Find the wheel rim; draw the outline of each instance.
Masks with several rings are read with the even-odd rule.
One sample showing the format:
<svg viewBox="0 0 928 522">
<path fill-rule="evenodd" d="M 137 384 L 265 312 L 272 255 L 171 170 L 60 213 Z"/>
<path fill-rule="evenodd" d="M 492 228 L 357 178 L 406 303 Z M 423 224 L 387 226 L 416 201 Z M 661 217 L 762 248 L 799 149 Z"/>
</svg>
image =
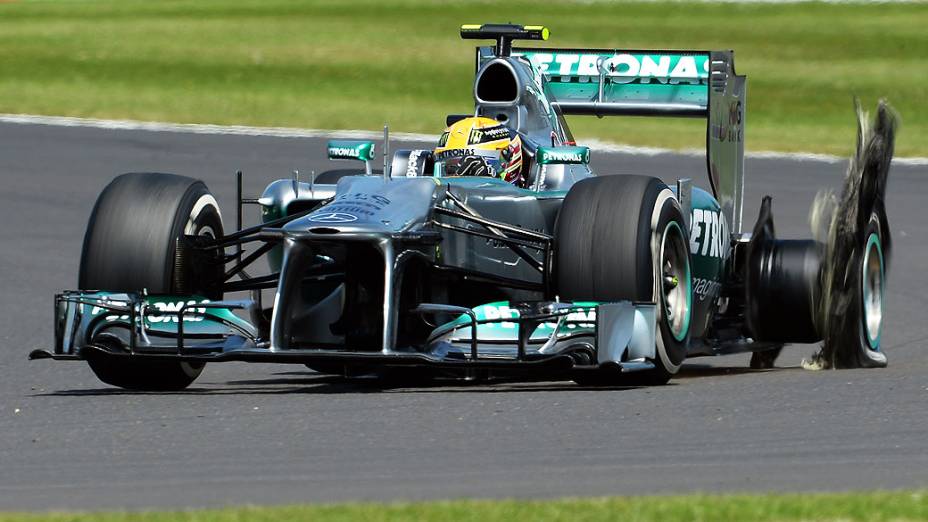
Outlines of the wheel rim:
<svg viewBox="0 0 928 522">
<path fill-rule="evenodd" d="M 664 230 L 662 237 L 660 253 L 661 266 L 661 304 L 668 328 L 676 341 L 683 341 L 687 336 L 691 315 L 691 278 L 688 253 L 683 231 L 675 221 L 671 221 Z"/>
<path fill-rule="evenodd" d="M 883 257 L 879 237 L 876 233 L 871 233 L 868 238 L 864 252 L 861 277 L 863 326 L 867 341 L 871 349 L 878 350 L 880 345 L 883 311 L 883 290 L 884 274 Z"/>
</svg>

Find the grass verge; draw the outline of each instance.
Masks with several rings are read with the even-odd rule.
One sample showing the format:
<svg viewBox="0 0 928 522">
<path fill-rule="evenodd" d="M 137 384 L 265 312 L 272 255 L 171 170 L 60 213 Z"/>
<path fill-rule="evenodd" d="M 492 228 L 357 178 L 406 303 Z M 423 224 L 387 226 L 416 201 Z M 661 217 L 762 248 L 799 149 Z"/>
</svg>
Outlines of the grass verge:
<svg viewBox="0 0 928 522">
<path fill-rule="evenodd" d="M 746 4 L 581 2 L 397 0 L 199 0 L 195 2 L 114 1 L 0 2 L 0 112 L 207 123 L 324 128 L 378 128 L 387 121 L 395 131 L 439 133 L 446 114 L 470 111 L 474 42 L 460 40 L 456 32 L 461 23 L 510 20 L 552 27 L 552 47 L 676 48 L 735 48 L 737 70 L 749 76 L 746 146 L 750 149 L 848 154 L 853 149 L 855 126 L 851 100 L 856 94 L 871 108 L 879 97 L 887 97 L 902 113 L 903 123 L 896 154 L 928 156 L 928 71 L 922 58 L 928 46 L 928 11 L 923 4 L 757 3 Z M 576 135 L 638 145 L 690 148 L 704 147 L 704 125 L 696 120 L 573 117 L 571 122 Z"/>
<path fill-rule="evenodd" d="M 105 513 L 0 514 L 0 522 L 82 522 L 86 521 L 115 522 L 236 522 L 244 520 L 256 522 L 312 520 L 322 522 L 363 520 L 369 522 L 384 522 L 401 520 L 483 522 L 526 520 L 584 522 L 621 520 L 626 522 L 725 521 L 828 521 L 895 522 L 928 520 L 928 493 L 921 491 L 902 491 L 898 492 L 866 492 L 831 494 L 783 494 L 711 496 L 707 495 L 691 495 L 656 497 L 619 497 L 538 501 L 453 501 L 410 503 L 357 503 L 272 507 L 252 507 L 174 512 Z"/>
</svg>

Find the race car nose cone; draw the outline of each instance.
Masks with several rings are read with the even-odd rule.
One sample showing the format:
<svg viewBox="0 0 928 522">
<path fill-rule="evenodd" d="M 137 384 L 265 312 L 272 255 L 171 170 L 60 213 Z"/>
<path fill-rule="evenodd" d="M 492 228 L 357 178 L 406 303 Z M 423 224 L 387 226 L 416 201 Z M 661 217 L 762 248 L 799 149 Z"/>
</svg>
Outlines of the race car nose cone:
<svg viewBox="0 0 928 522">
<path fill-rule="evenodd" d="M 334 199 L 328 204 L 302 218 L 293 221 L 284 226 L 284 231 L 290 235 L 358 235 L 369 234 L 375 236 L 404 232 L 427 221 L 432 206 L 436 200 L 437 185 L 432 178 L 402 178 L 385 180 L 380 177 L 364 177 L 358 176 L 340 184 Z"/>
</svg>

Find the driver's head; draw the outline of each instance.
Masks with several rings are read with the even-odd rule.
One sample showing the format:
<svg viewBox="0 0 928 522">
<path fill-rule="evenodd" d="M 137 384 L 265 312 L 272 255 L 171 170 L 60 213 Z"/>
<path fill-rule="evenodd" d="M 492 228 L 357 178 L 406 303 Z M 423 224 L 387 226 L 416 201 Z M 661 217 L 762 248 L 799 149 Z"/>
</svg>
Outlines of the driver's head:
<svg viewBox="0 0 928 522">
<path fill-rule="evenodd" d="M 508 182 L 518 185 L 522 184 L 522 150 L 520 137 L 498 121 L 489 118 L 481 117 L 468 117 L 456 122 L 446 129 L 440 138 L 439 145 L 434 152 L 436 162 L 442 163 L 445 176 L 484 176 L 499 177 Z"/>
</svg>

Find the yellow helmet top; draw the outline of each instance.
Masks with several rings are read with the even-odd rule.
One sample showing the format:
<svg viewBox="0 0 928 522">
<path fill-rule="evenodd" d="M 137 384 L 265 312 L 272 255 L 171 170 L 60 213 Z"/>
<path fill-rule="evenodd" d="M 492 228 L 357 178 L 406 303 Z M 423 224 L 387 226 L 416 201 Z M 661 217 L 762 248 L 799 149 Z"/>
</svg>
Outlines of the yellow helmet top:
<svg viewBox="0 0 928 522">
<path fill-rule="evenodd" d="M 443 152 L 454 150 L 470 149 L 479 150 L 501 150 L 509 146 L 510 140 L 510 130 L 499 122 L 490 118 L 482 117 L 468 117 L 456 122 L 446 129 L 439 141 L 439 145 L 434 151 L 437 157 L 441 157 Z"/>
</svg>

